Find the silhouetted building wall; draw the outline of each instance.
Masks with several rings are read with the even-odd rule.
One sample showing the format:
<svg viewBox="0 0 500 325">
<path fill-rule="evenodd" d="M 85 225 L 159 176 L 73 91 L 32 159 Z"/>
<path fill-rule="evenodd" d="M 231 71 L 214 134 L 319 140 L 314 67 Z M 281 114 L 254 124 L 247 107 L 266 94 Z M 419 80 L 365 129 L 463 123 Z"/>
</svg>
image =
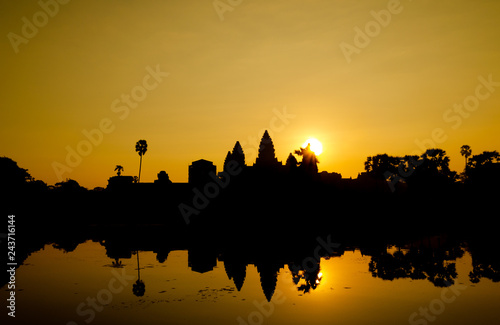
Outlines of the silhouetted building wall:
<svg viewBox="0 0 500 325">
<path fill-rule="evenodd" d="M 193 247 L 188 250 L 188 266 L 194 271 L 199 273 L 203 273 L 211 271 L 217 266 L 217 253 L 209 248 L 203 247 Z"/>
<path fill-rule="evenodd" d="M 320 174 L 320 179 L 323 183 L 328 184 L 338 184 L 340 183 L 342 179 L 342 175 L 338 173 L 333 172 L 331 173 L 325 172 L 327 171 L 322 171 Z"/>
<path fill-rule="evenodd" d="M 134 180 L 133 176 L 113 176 L 108 179 L 108 182 L 107 189 L 112 190 L 126 190 L 130 189 L 134 181 Z"/>
<path fill-rule="evenodd" d="M 189 170 L 188 181 L 190 185 L 202 185 L 214 180 L 210 176 L 211 172 L 216 176 L 216 167 L 213 162 L 202 159 L 195 161 L 189 166 Z"/>
</svg>

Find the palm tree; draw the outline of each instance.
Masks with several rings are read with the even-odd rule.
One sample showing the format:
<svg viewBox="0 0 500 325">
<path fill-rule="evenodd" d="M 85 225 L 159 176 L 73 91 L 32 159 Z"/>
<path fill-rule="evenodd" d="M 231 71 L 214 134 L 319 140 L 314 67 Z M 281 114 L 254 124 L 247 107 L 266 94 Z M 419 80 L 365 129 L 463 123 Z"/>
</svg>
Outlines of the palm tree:
<svg viewBox="0 0 500 325">
<path fill-rule="evenodd" d="M 113 170 L 117 172 L 117 176 L 121 176 L 121 172 L 124 170 L 124 167 L 120 165 L 116 165 L 115 169 Z"/>
<path fill-rule="evenodd" d="M 142 165 L 142 156 L 146 153 L 147 149 L 147 144 L 146 140 L 138 140 L 135 147 L 135 151 L 138 152 L 138 153 L 140 157 L 140 162 L 139 173 L 138 182 L 140 182 L 141 169 Z"/>
<path fill-rule="evenodd" d="M 472 151 L 469 145 L 463 145 L 460 151 L 461 155 L 465 157 L 465 168 L 467 167 L 468 157 L 471 156 Z"/>
<path fill-rule="evenodd" d="M 139 258 L 139 251 L 137 250 L 138 275 L 138 279 L 133 285 L 133 289 L 132 287 L 133 294 L 139 297 L 143 296 L 145 293 L 145 286 L 144 282 L 140 279 L 140 275 Z"/>
<path fill-rule="evenodd" d="M 311 174 L 313 175 L 318 173 L 318 169 L 317 164 L 320 162 L 314 152 L 310 149 L 310 145 L 309 142 L 306 148 L 302 148 L 302 147 L 297 150 L 295 150 L 295 154 L 299 155 L 297 156 L 302 156 L 302 161 L 300 164 L 301 168 L 303 168 L 306 172 Z"/>
</svg>

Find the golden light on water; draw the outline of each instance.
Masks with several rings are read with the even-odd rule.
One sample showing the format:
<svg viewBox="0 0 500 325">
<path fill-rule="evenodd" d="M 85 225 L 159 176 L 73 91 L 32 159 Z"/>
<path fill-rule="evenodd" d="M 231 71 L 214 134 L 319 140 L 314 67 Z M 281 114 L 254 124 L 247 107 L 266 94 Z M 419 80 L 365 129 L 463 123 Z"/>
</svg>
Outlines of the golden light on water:
<svg viewBox="0 0 500 325">
<path fill-rule="evenodd" d="M 320 284 L 321 280 L 322 280 L 323 274 L 324 273 L 320 272 L 319 271 L 318 276 L 316 280 L 316 284 Z"/>
</svg>

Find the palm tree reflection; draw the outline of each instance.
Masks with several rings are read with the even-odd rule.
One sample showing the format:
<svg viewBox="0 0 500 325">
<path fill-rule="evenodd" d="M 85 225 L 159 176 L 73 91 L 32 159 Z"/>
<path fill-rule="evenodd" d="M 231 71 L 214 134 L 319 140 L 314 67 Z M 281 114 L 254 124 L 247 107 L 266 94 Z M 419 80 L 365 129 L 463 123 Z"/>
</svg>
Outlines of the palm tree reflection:
<svg viewBox="0 0 500 325">
<path fill-rule="evenodd" d="M 294 264 L 289 265 L 289 269 L 292 275 L 293 281 L 297 287 L 298 291 L 302 291 L 304 293 L 308 293 L 312 290 L 315 290 L 321 282 L 323 274 L 320 271 L 320 266 L 318 262 L 312 265 L 298 266 Z"/>
<path fill-rule="evenodd" d="M 140 275 L 139 256 L 139 252 L 138 250 L 136 251 L 137 255 L 137 262 L 138 268 L 137 266 L 138 274 L 138 279 L 133 285 L 133 286 L 132 290 L 134 295 L 138 297 L 142 297 L 145 293 L 145 286 L 144 282 L 140 279 Z"/>
</svg>

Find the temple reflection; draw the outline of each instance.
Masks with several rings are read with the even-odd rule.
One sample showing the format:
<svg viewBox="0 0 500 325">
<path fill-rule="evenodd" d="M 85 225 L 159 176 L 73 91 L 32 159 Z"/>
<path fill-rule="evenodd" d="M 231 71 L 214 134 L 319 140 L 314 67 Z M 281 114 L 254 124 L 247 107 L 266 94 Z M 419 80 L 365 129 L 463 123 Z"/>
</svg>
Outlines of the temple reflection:
<svg viewBox="0 0 500 325">
<path fill-rule="evenodd" d="M 29 254 L 42 248 L 44 243 L 66 252 L 72 252 L 82 243 L 90 240 L 103 246 L 110 261 L 108 267 L 121 268 L 125 264 L 137 264 L 137 279 L 133 287 L 133 293 L 140 298 L 145 294 L 146 287 L 141 275 L 140 257 L 143 252 L 153 252 L 158 262 L 164 264 L 172 251 L 187 251 L 188 260 L 187 265 L 192 272 L 204 273 L 213 272 L 219 263 L 223 266 L 228 279 L 234 283 L 235 288 L 240 292 L 244 286 L 250 264 L 254 266 L 259 275 L 262 293 L 267 300 L 271 301 L 276 290 L 279 273 L 290 272 L 293 284 L 299 294 L 311 294 L 320 286 L 325 276 L 321 271 L 322 260 L 343 256 L 347 250 L 357 250 L 364 256 L 370 257 L 366 267 L 373 277 L 385 280 L 407 279 L 428 281 L 437 287 L 445 287 L 454 284 L 457 277 L 456 261 L 467 252 L 472 256 L 472 271 L 468 275 L 471 282 L 476 283 L 486 279 L 496 282 L 500 281 L 500 265 L 497 257 L 499 245 L 489 238 L 468 238 L 466 242 L 459 237 L 446 235 L 416 237 L 410 240 L 390 240 L 361 237 L 348 239 L 344 236 L 339 238 L 339 245 L 325 250 L 325 236 L 291 236 L 286 233 L 282 234 L 261 232 L 259 236 L 253 236 L 253 231 L 230 233 L 214 236 L 209 231 L 193 233 L 176 232 L 161 226 L 151 226 L 139 229 L 135 227 L 124 227 L 117 231 L 116 227 L 77 229 L 64 235 L 57 233 L 42 238 L 34 236 L 29 240 L 23 241 L 30 245 L 19 247 L 20 255 L 26 258 Z"/>
</svg>

